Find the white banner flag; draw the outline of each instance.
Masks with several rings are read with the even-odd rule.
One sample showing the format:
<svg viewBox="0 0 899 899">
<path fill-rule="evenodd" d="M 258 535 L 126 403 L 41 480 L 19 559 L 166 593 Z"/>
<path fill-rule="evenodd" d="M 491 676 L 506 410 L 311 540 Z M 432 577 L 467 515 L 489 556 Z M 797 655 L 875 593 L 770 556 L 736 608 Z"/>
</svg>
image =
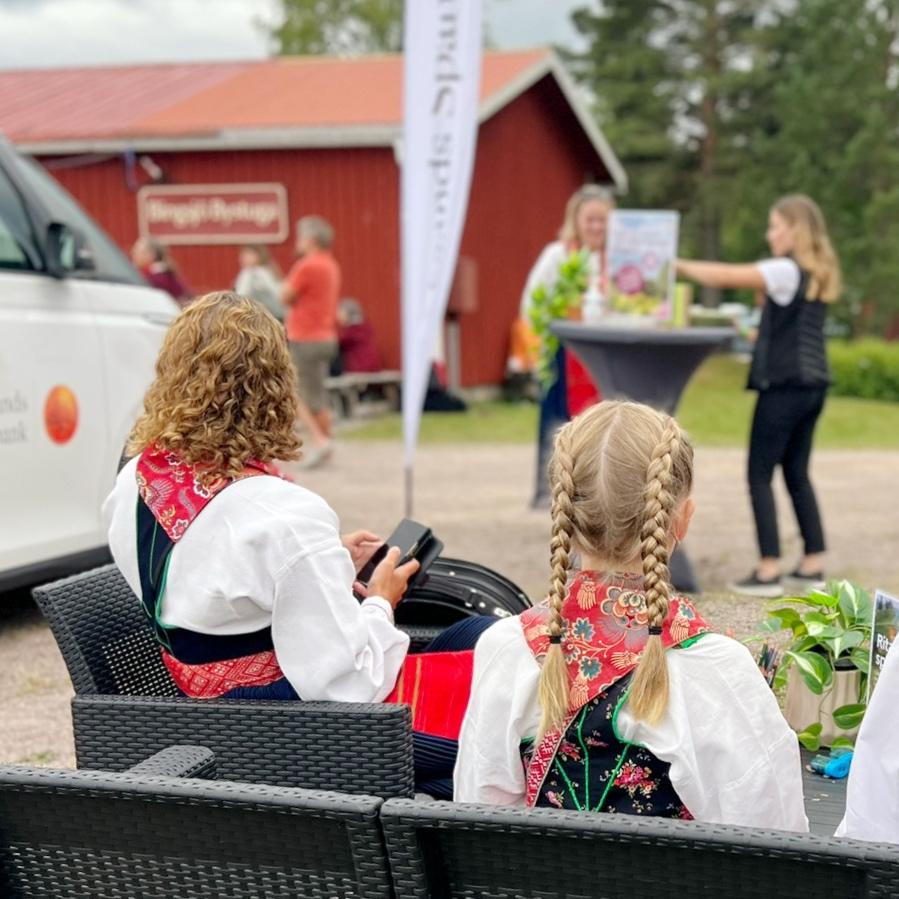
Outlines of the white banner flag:
<svg viewBox="0 0 899 899">
<path fill-rule="evenodd" d="M 407 509 L 411 501 L 408 490 L 433 350 L 444 316 L 455 267 L 466 211 L 476 145 L 482 37 L 482 0 L 406 0 L 404 28 L 404 137 L 402 153 L 401 207 L 403 411 L 405 461 L 407 473 Z"/>
</svg>

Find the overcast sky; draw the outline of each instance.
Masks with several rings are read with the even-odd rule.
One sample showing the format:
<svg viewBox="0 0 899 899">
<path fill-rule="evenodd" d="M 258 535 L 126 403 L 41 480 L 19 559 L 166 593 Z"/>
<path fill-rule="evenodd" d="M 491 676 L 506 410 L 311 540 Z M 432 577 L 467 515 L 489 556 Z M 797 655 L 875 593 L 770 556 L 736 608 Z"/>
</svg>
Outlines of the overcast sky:
<svg viewBox="0 0 899 899">
<path fill-rule="evenodd" d="M 273 0 L 0 0 L 0 69 L 172 61 L 250 59 L 268 56 L 267 41 L 253 20 L 273 18 L 277 5 Z M 485 15 L 492 40 L 499 48 L 510 49 L 557 43 L 571 44 L 577 40 L 570 23 L 570 10 L 592 4 L 592 0 L 485 0 Z"/>
</svg>

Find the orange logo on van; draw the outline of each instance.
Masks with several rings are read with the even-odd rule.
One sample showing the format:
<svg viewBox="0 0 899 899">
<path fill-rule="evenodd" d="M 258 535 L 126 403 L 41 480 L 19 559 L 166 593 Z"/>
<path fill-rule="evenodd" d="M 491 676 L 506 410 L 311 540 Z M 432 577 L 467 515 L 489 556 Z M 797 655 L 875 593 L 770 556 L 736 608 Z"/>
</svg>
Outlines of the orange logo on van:
<svg viewBox="0 0 899 899">
<path fill-rule="evenodd" d="M 78 405 L 76 397 L 72 390 L 66 386 L 58 385 L 51 389 L 46 399 L 44 407 L 44 419 L 47 432 L 51 440 L 58 444 L 65 444 L 74 436 L 78 422 Z"/>
</svg>

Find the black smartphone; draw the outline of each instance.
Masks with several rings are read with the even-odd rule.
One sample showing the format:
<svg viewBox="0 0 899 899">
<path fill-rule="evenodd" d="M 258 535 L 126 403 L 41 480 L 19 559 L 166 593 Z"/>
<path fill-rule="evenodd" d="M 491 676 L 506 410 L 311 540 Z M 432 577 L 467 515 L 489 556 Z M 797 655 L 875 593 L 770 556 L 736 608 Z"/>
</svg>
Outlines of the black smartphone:
<svg viewBox="0 0 899 899">
<path fill-rule="evenodd" d="M 396 546 L 402 551 L 398 566 L 414 558 L 418 560 L 421 567 L 409 581 L 409 587 L 413 586 L 424 578 L 427 569 L 439 555 L 443 548 L 443 543 L 434 536 L 430 528 L 410 519 L 403 519 L 384 544 L 377 548 L 371 558 L 357 574 L 357 580 L 367 585 L 376 567 L 386 555 L 389 548 Z"/>
</svg>

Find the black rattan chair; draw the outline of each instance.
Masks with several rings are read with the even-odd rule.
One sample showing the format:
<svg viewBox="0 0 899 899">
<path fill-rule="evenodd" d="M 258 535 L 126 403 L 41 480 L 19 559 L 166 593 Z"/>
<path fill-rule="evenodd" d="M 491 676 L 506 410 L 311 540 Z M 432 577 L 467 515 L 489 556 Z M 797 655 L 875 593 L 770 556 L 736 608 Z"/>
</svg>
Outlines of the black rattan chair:
<svg viewBox="0 0 899 899">
<path fill-rule="evenodd" d="M 397 899 L 504 897 L 624 899 L 647 895 L 659 899 L 706 897 L 717 899 L 767 899 L 789 895 L 790 899 L 855 899 L 899 896 L 899 847 L 775 831 L 606 814 L 588 814 L 547 809 L 527 810 L 391 799 L 382 806 L 381 815 Z"/>
<path fill-rule="evenodd" d="M 372 794 L 384 797 L 413 795 L 414 783 L 410 710 L 404 705 L 228 700 L 198 700 L 178 696 L 141 607 L 115 565 L 109 565 L 36 588 L 33 595 L 48 621 L 70 673 L 76 693 L 72 705 L 77 765 L 120 772 L 153 751 L 175 743 L 195 743 L 210 747 L 216 754 L 221 775 L 226 779 L 312 789 Z"/>
<path fill-rule="evenodd" d="M 0 767 L 0 895 L 13 899 L 53 899 L 145 897 L 190 897 L 194 899 L 278 897 L 389 897 L 389 875 L 378 818 L 379 798 L 180 778 L 174 774 L 190 776 L 209 766 L 212 754 L 196 747 L 178 747 L 126 773 Z"/>
</svg>

